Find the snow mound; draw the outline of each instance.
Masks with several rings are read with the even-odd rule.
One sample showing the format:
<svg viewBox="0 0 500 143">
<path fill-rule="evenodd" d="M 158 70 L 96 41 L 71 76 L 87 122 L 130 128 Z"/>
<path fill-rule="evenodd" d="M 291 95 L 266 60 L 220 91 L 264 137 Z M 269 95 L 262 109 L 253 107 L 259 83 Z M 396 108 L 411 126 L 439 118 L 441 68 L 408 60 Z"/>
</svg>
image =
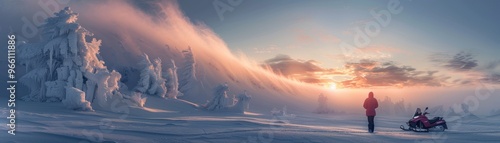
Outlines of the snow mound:
<svg viewBox="0 0 500 143">
<path fill-rule="evenodd" d="M 72 87 L 66 87 L 66 97 L 62 102 L 66 107 L 74 110 L 89 111 L 93 111 L 92 107 L 90 106 L 90 102 L 86 101 L 85 98 L 85 93 L 82 91 L 76 88 Z"/>
<path fill-rule="evenodd" d="M 142 97 L 142 94 L 138 92 L 132 92 L 130 96 L 126 96 L 125 94 L 124 98 L 129 100 L 130 102 L 131 100 L 132 105 L 137 105 L 139 107 L 144 107 L 145 102 L 146 104 L 147 97 Z"/>
</svg>

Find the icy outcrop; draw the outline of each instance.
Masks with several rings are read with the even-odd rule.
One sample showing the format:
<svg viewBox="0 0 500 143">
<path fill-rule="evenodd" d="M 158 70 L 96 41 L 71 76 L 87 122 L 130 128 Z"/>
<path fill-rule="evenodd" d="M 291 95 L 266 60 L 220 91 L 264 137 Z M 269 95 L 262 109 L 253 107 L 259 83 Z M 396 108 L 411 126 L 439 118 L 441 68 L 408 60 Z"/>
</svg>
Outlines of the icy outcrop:
<svg viewBox="0 0 500 143">
<path fill-rule="evenodd" d="M 183 72 L 180 74 L 179 81 L 179 91 L 185 93 L 189 90 L 193 88 L 194 85 L 193 85 L 197 79 L 196 78 L 196 73 L 195 68 L 196 64 L 192 50 L 191 46 L 190 48 L 189 46 L 188 49 L 182 51 L 184 58 L 184 65 L 181 69 L 180 72 Z"/>
<path fill-rule="evenodd" d="M 162 77 L 162 73 L 161 60 L 158 58 L 154 60 L 154 63 L 151 62 L 148 55 L 144 53 L 143 57 L 143 61 L 139 64 L 142 66 L 142 70 L 140 74 L 140 78 L 139 82 L 135 88 L 135 91 L 145 94 L 158 96 L 164 98 L 167 92 L 167 89 L 165 81 L 167 81 Z"/>
<path fill-rule="evenodd" d="M 26 66 L 27 73 L 20 78 L 20 82 L 28 87 L 31 91 L 29 95 L 23 97 L 24 100 L 31 101 L 59 101 L 63 100 L 63 103 L 71 108 L 76 109 L 88 110 L 91 102 L 95 100 L 101 105 L 105 105 L 108 100 L 115 96 L 121 98 L 121 93 L 118 92 L 121 75 L 117 72 L 113 71 L 110 72 L 99 57 L 99 53 L 101 41 L 94 38 L 88 43 L 85 37 L 94 35 L 82 27 L 76 22 L 78 14 L 73 12 L 68 6 L 66 8 L 55 14 L 55 16 L 47 19 L 41 27 L 42 39 L 40 43 L 27 43 L 19 45 L 19 59 L 22 65 Z"/>
<path fill-rule="evenodd" d="M 243 112 L 248 110 L 249 104 L 251 97 L 246 91 L 243 93 L 238 95 L 237 99 L 234 98 L 234 95 L 232 98 L 227 96 L 227 91 L 229 91 L 229 88 L 226 82 L 225 84 L 221 84 L 215 88 L 214 97 L 203 107 L 207 110 L 212 111 L 234 112 L 243 113 Z"/>
</svg>

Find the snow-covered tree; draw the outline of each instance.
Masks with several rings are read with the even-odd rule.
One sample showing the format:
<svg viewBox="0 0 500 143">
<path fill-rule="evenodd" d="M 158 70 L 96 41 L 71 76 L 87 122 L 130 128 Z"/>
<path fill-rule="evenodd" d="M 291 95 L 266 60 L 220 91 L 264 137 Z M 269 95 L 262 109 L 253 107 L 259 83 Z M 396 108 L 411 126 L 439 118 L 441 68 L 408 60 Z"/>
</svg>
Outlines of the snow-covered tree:
<svg viewBox="0 0 500 143">
<path fill-rule="evenodd" d="M 235 96 L 229 97 L 228 98 L 227 91 L 229 91 L 229 87 L 226 82 L 225 84 L 221 84 L 215 88 L 214 96 L 213 97 L 204 107 L 206 110 L 213 111 L 234 112 L 239 113 L 243 113 L 248 110 L 249 106 L 249 101 L 251 100 L 251 96 L 245 91 L 237 96 L 237 98 L 233 97 Z"/>
<path fill-rule="evenodd" d="M 384 100 L 379 101 L 379 105 L 383 105 L 384 106 L 379 106 L 377 112 L 378 113 L 385 115 L 393 115 L 395 113 L 394 110 L 394 103 L 393 103 L 391 98 L 387 96 L 385 96 Z"/>
<path fill-rule="evenodd" d="M 181 71 L 179 82 L 179 91 L 185 93 L 190 89 L 191 89 L 196 80 L 195 64 L 194 54 L 193 56 L 192 48 L 190 47 L 188 47 L 188 49 L 182 51 L 184 58 L 184 65 L 181 69 L 180 71 Z"/>
<path fill-rule="evenodd" d="M 321 114 L 325 113 L 329 113 L 330 111 L 330 109 L 328 107 L 328 97 L 326 96 L 322 93 L 318 96 L 318 107 L 316 112 Z"/>
<path fill-rule="evenodd" d="M 462 110 L 465 114 L 469 114 L 470 113 L 469 109 L 469 105 L 464 103 L 462 103 L 461 106 Z"/>
<path fill-rule="evenodd" d="M 405 105 L 404 99 L 403 99 L 395 103 L 394 104 L 394 111 L 396 115 L 405 115 L 407 113 Z"/>
<path fill-rule="evenodd" d="M 251 97 L 245 90 L 244 92 L 240 94 L 237 96 L 237 100 L 235 104 L 234 105 L 229 107 L 230 108 L 234 108 L 232 109 L 236 112 L 243 113 L 249 109 L 249 103 L 251 99 Z"/>
<path fill-rule="evenodd" d="M 169 68 L 167 73 L 165 73 L 163 74 L 166 79 L 166 86 L 168 91 L 167 93 L 167 97 L 170 98 L 176 99 L 178 97 L 183 95 L 179 90 L 179 86 L 177 72 L 177 68 L 175 63 L 174 60 L 171 60 L 172 64 L 172 68 Z"/>
<path fill-rule="evenodd" d="M 73 12 L 68 6 L 66 8 L 55 14 L 55 16 L 47 19 L 41 27 L 42 39 L 40 43 L 29 43 L 19 45 L 19 59 L 22 65 L 26 66 L 27 74 L 21 77 L 20 82 L 29 87 L 31 91 L 29 95 L 23 97 L 24 100 L 33 101 L 59 101 L 64 100 L 66 105 L 72 105 L 67 103 L 78 100 L 72 100 L 83 96 L 86 101 L 93 101 L 95 98 L 102 106 L 112 96 L 120 97 L 122 95 L 118 91 L 118 82 L 121 77 L 119 73 L 114 71 L 110 72 L 104 64 L 104 62 L 98 58 L 101 44 L 100 40 L 93 39 L 88 43 L 85 37 L 94 35 L 82 27 L 76 22 L 78 14 Z M 82 100 L 81 104 L 88 104 Z"/>
<path fill-rule="evenodd" d="M 144 53 L 143 57 L 143 61 L 139 62 L 142 68 L 142 70 L 140 74 L 140 79 L 136 87 L 135 86 L 135 91 L 145 94 L 158 96 L 164 98 L 167 92 L 167 89 L 165 83 L 166 80 L 162 77 L 162 73 L 161 60 L 158 58 L 154 60 L 154 63 L 151 62 L 148 55 Z"/>
<path fill-rule="evenodd" d="M 213 97 L 205 106 L 206 109 L 211 111 L 220 110 L 226 107 L 228 107 L 227 102 L 229 99 L 227 95 L 227 91 L 229 91 L 229 87 L 228 87 L 227 83 L 223 83 L 225 84 L 221 84 L 215 88 L 214 96 Z"/>
</svg>

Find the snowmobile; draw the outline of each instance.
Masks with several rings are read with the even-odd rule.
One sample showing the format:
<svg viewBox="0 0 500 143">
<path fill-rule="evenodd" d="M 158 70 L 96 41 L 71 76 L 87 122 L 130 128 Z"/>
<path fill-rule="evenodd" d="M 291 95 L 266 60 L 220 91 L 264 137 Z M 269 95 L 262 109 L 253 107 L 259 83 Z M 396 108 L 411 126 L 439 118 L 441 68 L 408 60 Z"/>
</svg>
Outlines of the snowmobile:
<svg viewBox="0 0 500 143">
<path fill-rule="evenodd" d="M 435 118 L 429 120 L 426 115 L 430 113 L 427 112 L 428 108 L 429 107 L 426 107 L 423 113 L 423 115 L 419 108 L 417 110 L 412 118 L 406 124 L 410 127 L 406 128 L 402 125 L 401 124 L 400 128 L 405 131 L 423 132 L 434 131 L 443 131 L 447 129 L 448 129 L 447 126 L 446 121 L 442 118 L 444 117 L 433 117 Z"/>
</svg>

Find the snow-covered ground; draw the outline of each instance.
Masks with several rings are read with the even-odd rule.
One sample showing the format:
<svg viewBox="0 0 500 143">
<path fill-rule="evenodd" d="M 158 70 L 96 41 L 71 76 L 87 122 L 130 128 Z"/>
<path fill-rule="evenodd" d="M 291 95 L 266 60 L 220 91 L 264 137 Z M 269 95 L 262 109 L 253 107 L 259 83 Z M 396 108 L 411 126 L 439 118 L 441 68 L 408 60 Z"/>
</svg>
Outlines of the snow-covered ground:
<svg viewBox="0 0 500 143">
<path fill-rule="evenodd" d="M 391 142 L 447 142 L 454 143 L 461 142 L 465 143 L 474 142 L 500 142 L 499 116 L 483 117 L 477 120 L 469 120 L 465 117 L 461 118 L 445 117 L 445 119 L 451 118 L 448 124 L 450 129 L 443 132 L 418 133 L 399 130 L 399 126 L 408 120 L 408 117 L 402 117 L 392 116 L 388 117 L 376 116 L 376 130 L 373 134 L 366 132 L 366 117 L 361 114 L 357 115 L 351 114 L 320 114 L 290 111 L 284 116 L 272 116 L 271 112 L 250 110 L 244 114 L 235 114 L 201 111 L 185 101 L 173 99 L 161 99 L 157 97 L 150 97 L 144 108 L 136 107 L 126 107 L 121 114 L 99 110 L 92 112 L 77 112 L 66 109 L 59 103 L 18 102 L 17 117 L 17 132 L 15 137 L 5 133 L 0 134 L 2 142 L 13 142 L 18 143 L 43 141 L 48 142 L 112 142 L 123 143 L 184 142 L 259 142 Z M 6 108 L 1 108 L 0 113 L 5 117 L 8 112 Z M 2 124 L 6 124 L 6 120 L 1 120 Z M 7 130 L 5 126 L 1 126 L 2 130 Z"/>
</svg>

